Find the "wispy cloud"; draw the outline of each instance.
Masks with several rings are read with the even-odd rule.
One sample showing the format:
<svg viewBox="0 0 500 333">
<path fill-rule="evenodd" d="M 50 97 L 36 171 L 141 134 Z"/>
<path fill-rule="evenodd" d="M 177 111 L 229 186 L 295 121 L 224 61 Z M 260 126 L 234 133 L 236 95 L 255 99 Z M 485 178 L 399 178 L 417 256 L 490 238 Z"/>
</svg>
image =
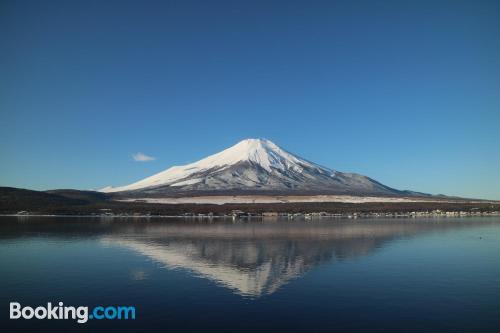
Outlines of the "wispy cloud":
<svg viewBox="0 0 500 333">
<path fill-rule="evenodd" d="M 151 156 L 149 156 L 141 152 L 139 152 L 132 155 L 134 161 L 141 162 L 148 162 L 156 160 L 156 158 Z"/>
</svg>

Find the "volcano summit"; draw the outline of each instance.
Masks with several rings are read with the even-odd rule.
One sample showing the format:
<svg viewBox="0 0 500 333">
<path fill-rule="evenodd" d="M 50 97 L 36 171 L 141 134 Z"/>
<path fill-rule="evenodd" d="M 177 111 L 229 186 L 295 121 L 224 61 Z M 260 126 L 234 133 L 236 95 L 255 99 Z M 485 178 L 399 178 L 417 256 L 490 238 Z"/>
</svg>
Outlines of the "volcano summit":
<svg viewBox="0 0 500 333">
<path fill-rule="evenodd" d="M 210 194 L 216 195 L 261 194 L 302 195 L 315 194 L 405 196 L 424 195 L 420 193 L 407 191 L 400 191 L 382 184 L 364 175 L 340 172 L 317 164 L 304 159 L 281 148 L 271 141 L 264 139 L 246 139 L 227 149 L 193 163 L 182 166 L 174 166 L 154 175 L 129 185 L 103 188 L 101 192 L 118 192 L 129 195 L 138 196 L 166 196 Z"/>
</svg>

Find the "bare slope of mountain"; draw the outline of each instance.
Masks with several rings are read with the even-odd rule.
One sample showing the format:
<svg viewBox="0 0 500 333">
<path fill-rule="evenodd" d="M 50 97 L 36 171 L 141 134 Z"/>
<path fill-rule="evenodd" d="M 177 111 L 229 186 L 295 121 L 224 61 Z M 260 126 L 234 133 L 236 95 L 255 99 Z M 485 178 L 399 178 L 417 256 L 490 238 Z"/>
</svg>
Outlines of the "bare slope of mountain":
<svg viewBox="0 0 500 333">
<path fill-rule="evenodd" d="M 100 191 L 108 193 L 117 192 L 126 196 L 165 196 L 211 194 L 327 194 L 400 196 L 422 196 L 426 194 L 414 192 L 397 190 L 382 184 L 366 176 L 353 173 L 343 173 L 308 161 L 281 148 L 269 140 L 263 139 L 246 139 L 221 152 L 203 159 L 197 162 L 182 166 L 174 166 L 164 171 L 129 185 L 117 187 L 106 187 Z"/>
</svg>

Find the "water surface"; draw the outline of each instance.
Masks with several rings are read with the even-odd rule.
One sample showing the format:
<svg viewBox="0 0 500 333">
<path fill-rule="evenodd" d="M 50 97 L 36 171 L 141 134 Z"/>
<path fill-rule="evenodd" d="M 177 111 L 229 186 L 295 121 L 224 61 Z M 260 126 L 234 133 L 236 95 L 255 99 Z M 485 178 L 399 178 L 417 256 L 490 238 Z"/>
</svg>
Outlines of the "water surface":
<svg viewBox="0 0 500 333">
<path fill-rule="evenodd" d="M 336 331 L 425 332 L 500 332 L 500 217 L 425 219 L 383 219 L 296 221 L 196 221 L 172 219 L 24 218 L 0 218 L 0 301 L 4 313 L 0 318 L 0 325 L 14 331 L 53 331 L 84 330 L 101 331 L 242 332 L 331 332 Z M 32 306 L 61 301 L 68 305 L 135 305 L 138 318 L 134 321 L 90 321 L 84 325 L 70 321 L 8 320 L 8 304 L 12 301 Z"/>
</svg>

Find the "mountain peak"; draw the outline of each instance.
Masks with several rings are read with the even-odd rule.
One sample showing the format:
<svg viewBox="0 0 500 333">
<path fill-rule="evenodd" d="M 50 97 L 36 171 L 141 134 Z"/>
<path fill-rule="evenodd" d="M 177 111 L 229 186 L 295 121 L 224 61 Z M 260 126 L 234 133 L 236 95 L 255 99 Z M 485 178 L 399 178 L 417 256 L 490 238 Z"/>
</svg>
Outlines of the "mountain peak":
<svg viewBox="0 0 500 333">
<path fill-rule="evenodd" d="M 234 145 L 227 149 L 239 149 L 241 152 L 254 150 L 258 149 L 262 149 L 266 147 L 276 147 L 278 146 L 271 141 L 264 138 L 249 138 L 240 141 Z"/>
<path fill-rule="evenodd" d="M 271 141 L 263 138 L 249 138 L 243 140 L 232 146 L 220 152 L 195 162 L 182 166 L 175 166 L 157 174 L 127 186 L 117 187 L 107 187 L 102 189 L 103 192 L 114 192 L 135 190 L 147 187 L 153 187 L 166 185 L 171 186 L 180 186 L 191 185 L 204 180 L 196 175 L 213 171 L 220 171 L 244 163 L 248 163 L 255 168 L 259 168 L 269 173 L 278 171 L 284 173 L 289 171 L 300 174 L 304 168 L 317 170 L 322 173 L 331 175 L 334 171 L 303 159 L 281 148 Z"/>
<path fill-rule="evenodd" d="M 308 161 L 283 149 L 271 141 L 263 138 L 250 138 L 241 141 L 222 151 L 193 163 L 181 166 L 174 166 L 152 176 L 126 186 L 116 187 L 106 187 L 100 191 L 105 192 L 120 192 L 133 191 L 137 193 L 152 194 L 156 195 L 182 193 L 199 193 L 203 192 L 218 193 L 225 191 L 278 191 L 294 193 L 298 191 L 328 193 L 396 193 L 397 191 L 361 175 L 338 172 Z"/>
<path fill-rule="evenodd" d="M 276 144 L 271 141 L 264 138 L 250 138 L 248 139 L 244 139 L 228 149 L 233 149 L 238 152 L 242 154 L 248 154 L 257 150 L 273 150 L 280 149 Z"/>
<path fill-rule="evenodd" d="M 262 144 L 268 142 L 272 143 L 271 141 L 265 138 L 246 138 L 248 139 L 244 139 L 237 143 L 238 144 L 244 144 L 242 143 L 249 144 Z"/>
<path fill-rule="evenodd" d="M 286 151 L 271 141 L 266 139 L 261 138 L 255 139 L 251 138 L 240 141 L 235 145 L 219 153 L 206 158 L 198 162 L 205 167 L 216 165 L 233 165 L 242 162 L 250 162 L 261 167 L 270 173 L 274 169 L 284 170 L 293 169 L 299 172 L 304 167 L 320 167 L 315 164 L 302 159 Z"/>
</svg>

